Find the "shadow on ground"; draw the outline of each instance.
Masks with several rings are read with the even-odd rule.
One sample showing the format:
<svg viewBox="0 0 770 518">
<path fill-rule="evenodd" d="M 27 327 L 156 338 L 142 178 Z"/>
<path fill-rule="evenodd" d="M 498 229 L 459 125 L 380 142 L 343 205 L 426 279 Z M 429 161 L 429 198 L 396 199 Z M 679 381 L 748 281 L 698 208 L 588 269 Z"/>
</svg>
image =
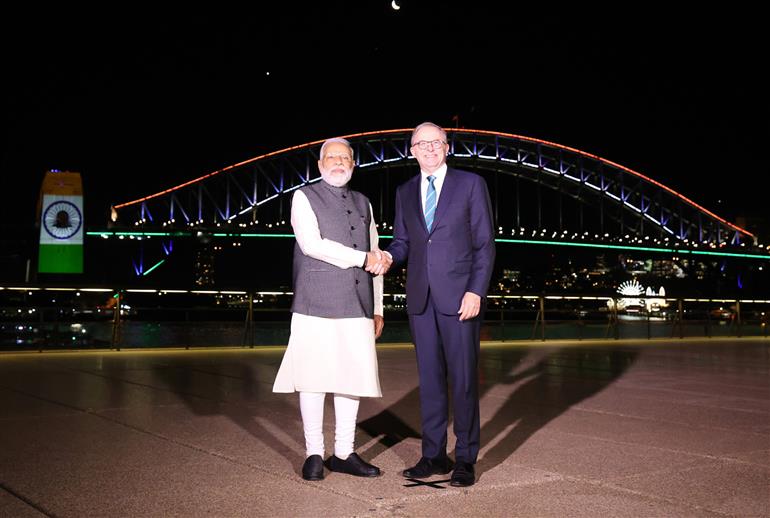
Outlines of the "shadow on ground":
<svg viewBox="0 0 770 518">
<path fill-rule="evenodd" d="M 620 377 L 633 363 L 638 353 L 634 349 L 618 350 L 575 348 L 540 348 L 491 348 L 482 350 L 479 369 L 480 381 L 479 386 L 480 398 L 502 398 L 502 405 L 482 404 L 481 455 L 477 464 L 478 474 L 491 470 L 506 460 L 536 432 L 573 406 L 601 391 Z M 377 441 L 360 454 L 365 458 L 373 459 L 386 450 L 409 438 L 420 439 L 419 386 L 391 405 L 358 424 L 359 428 L 371 437 L 380 437 Z M 492 416 L 484 416 L 485 408 L 496 407 Z M 412 466 L 418 459 L 403 459 L 405 466 Z M 494 447 L 485 450 L 483 446 L 494 443 Z"/>
</svg>

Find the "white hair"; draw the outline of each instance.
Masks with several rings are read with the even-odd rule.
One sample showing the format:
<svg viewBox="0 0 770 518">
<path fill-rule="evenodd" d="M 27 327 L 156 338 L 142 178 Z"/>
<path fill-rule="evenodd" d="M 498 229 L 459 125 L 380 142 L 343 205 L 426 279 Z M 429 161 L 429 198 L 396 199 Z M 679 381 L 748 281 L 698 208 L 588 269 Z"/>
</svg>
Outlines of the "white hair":
<svg viewBox="0 0 770 518">
<path fill-rule="evenodd" d="M 321 159 L 323 159 L 325 155 L 325 151 L 328 145 L 334 143 L 338 143 L 343 144 L 349 148 L 351 154 L 351 158 L 354 158 L 354 151 L 349 141 L 343 138 L 330 138 L 325 141 L 321 147 L 319 157 Z"/>
<path fill-rule="evenodd" d="M 436 124 L 431 122 L 424 122 L 415 127 L 413 131 L 410 141 L 413 146 L 414 144 L 413 140 L 416 133 L 420 130 L 425 127 L 432 127 L 438 130 L 441 134 L 445 143 L 448 141 L 446 131 L 442 128 Z"/>
</svg>

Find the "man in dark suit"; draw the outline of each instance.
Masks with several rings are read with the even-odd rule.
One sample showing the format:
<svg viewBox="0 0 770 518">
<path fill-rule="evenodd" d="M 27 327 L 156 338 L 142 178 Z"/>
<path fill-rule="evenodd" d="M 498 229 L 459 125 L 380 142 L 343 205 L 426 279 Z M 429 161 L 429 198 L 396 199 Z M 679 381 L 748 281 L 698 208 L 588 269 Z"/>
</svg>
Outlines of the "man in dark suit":
<svg viewBox="0 0 770 518">
<path fill-rule="evenodd" d="M 446 167 L 448 148 L 446 132 L 435 124 L 427 122 L 416 127 L 412 135 L 411 150 L 422 171 L 397 189 L 393 242 L 387 250 L 396 265 L 407 261 L 407 309 L 418 363 L 422 428 L 422 456 L 417 464 L 402 473 L 406 478 L 424 478 L 452 471 L 453 463 L 447 454 L 448 396 L 447 380 L 451 391 L 453 406 L 456 461 L 450 483 L 454 486 L 471 486 L 475 481 L 474 465 L 479 451 L 480 430 L 477 368 L 480 345 L 480 329 L 484 304 L 495 259 L 494 236 L 490 197 L 484 179 L 475 174 Z"/>
</svg>

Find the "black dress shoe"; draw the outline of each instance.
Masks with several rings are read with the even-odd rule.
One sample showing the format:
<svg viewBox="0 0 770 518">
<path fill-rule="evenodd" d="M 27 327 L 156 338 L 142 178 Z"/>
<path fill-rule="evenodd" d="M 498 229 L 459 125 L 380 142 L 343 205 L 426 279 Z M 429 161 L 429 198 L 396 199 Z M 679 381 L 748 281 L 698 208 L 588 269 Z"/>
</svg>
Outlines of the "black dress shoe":
<svg viewBox="0 0 770 518">
<path fill-rule="evenodd" d="M 302 468 L 302 477 L 306 480 L 322 480 L 324 477 L 324 471 L 323 460 L 320 455 L 311 455 L 305 461 Z"/>
<path fill-rule="evenodd" d="M 413 478 L 418 479 L 427 478 L 436 474 L 444 474 L 449 473 L 452 469 L 452 460 L 445 456 L 444 457 L 434 458 L 421 457 L 421 458 L 416 465 L 403 471 L 403 476 L 407 478 Z"/>
<path fill-rule="evenodd" d="M 452 474 L 450 482 L 450 486 L 461 487 L 465 487 L 473 485 L 475 482 L 475 478 L 474 465 L 468 462 L 458 461 Z"/>
<path fill-rule="evenodd" d="M 339 472 L 361 477 L 378 477 L 381 473 L 379 468 L 366 462 L 355 453 L 351 453 L 347 459 L 343 460 L 333 455 L 327 460 L 327 466 L 330 471 Z"/>
</svg>

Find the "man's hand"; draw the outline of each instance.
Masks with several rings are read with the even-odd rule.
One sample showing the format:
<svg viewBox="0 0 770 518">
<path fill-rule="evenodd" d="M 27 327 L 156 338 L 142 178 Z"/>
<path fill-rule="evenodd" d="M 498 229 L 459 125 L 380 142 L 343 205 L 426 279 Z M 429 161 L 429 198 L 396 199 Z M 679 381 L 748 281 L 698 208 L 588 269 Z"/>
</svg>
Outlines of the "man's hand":
<svg viewBox="0 0 770 518">
<path fill-rule="evenodd" d="M 463 297 L 460 308 L 458 311 L 460 321 L 467 320 L 476 317 L 479 313 L 480 309 L 481 297 L 473 292 L 466 292 Z"/>
<path fill-rule="evenodd" d="M 392 264 L 392 260 L 389 254 L 383 253 L 380 249 L 376 249 L 367 253 L 366 271 L 375 275 L 381 275 L 387 272 Z"/>
<path fill-rule="evenodd" d="M 375 339 L 379 338 L 381 336 L 384 326 L 384 320 L 383 316 L 379 315 L 374 315 L 374 321 Z"/>
</svg>

